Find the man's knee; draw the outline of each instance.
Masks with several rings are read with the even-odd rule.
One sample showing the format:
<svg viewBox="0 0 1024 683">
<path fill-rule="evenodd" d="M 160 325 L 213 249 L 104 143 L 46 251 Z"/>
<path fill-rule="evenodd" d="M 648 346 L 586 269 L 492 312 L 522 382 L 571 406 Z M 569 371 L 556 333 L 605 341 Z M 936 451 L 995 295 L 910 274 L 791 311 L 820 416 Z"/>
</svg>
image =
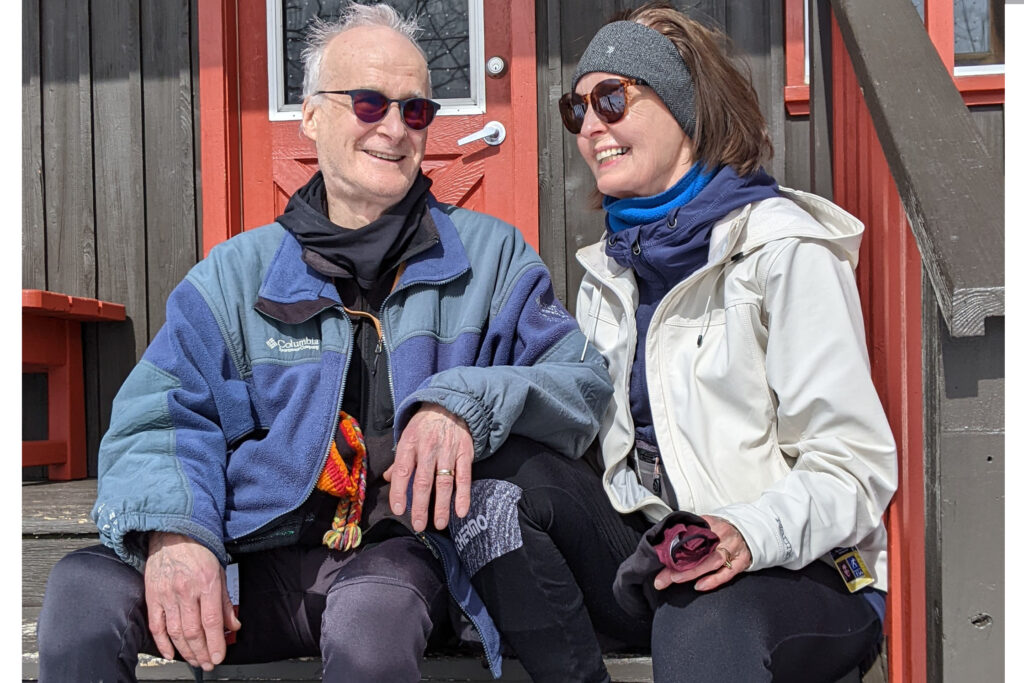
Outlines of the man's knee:
<svg viewBox="0 0 1024 683">
<path fill-rule="evenodd" d="M 345 673 L 347 681 L 404 680 L 411 677 L 418 679 L 419 664 L 437 617 L 436 596 L 425 595 L 416 588 L 389 577 L 365 577 L 337 582 L 329 591 L 323 617 L 320 643 L 326 671 Z M 387 657 L 381 658 L 381 645 L 386 645 Z"/>
<path fill-rule="evenodd" d="M 79 650 L 121 648 L 121 640 L 131 622 L 144 623 L 144 583 L 141 574 L 121 561 L 113 552 L 101 545 L 76 551 L 59 560 L 50 573 L 38 624 L 38 640 L 41 658 L 51 652 L 68 656 L 72 649 Z"/>
<path fill-rule="evenodd" d="M 440 564 L 420 541 L 412 537 L 402 537 L 388 540 L 365 551 L 343 568 L 328 592 L 322 620 L 320 642 L 326 670 L 345 672 L 346 680 L 400 680 L 418 672 L 418 665 L 435 622 L 447 616 L 447 590 Z M 385 663 L 380 658 L 381 643 L 387 643 L 392 654 Z M 387 666 L 389 676 L 382 676 L 381 666 Z"/>
</svg>

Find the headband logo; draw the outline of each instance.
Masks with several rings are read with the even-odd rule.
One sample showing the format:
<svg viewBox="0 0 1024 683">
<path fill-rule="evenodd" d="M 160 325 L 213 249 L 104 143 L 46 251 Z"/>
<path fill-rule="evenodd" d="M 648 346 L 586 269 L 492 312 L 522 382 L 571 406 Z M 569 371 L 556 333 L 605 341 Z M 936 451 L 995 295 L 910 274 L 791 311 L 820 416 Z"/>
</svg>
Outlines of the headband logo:
<svg viewBox="0 0 1024 683">
<path fill-rule="evenodd" d="M 613 45 L 608 45 L 606 49 L 606 54 L 611 55 L 615 50 L 615 46 Z"/>
</svg>

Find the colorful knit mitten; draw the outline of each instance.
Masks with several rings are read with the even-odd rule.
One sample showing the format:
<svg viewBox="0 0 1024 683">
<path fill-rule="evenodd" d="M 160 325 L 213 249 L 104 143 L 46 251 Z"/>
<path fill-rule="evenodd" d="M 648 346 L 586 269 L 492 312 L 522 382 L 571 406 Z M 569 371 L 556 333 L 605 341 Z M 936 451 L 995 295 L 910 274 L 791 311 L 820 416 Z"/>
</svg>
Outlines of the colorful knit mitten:
<svg viewBox="0 0 1024 683">
<path fill-rule="evenodd" d="M 339 498 L 331 530 L 324 534 L 323 544 L 335 550 L 349 550 L 360 545 L 362 533 L 359 525 L 365 498 L 366 482 L 366 451 L 362 432 L 356 419 L 342 411 L 339 415 L 339 431 L 345 442 L 339 446 L 336 437 L 332 442 L 326 465 L 317 483 L 317 488 Z"/>
</svg>

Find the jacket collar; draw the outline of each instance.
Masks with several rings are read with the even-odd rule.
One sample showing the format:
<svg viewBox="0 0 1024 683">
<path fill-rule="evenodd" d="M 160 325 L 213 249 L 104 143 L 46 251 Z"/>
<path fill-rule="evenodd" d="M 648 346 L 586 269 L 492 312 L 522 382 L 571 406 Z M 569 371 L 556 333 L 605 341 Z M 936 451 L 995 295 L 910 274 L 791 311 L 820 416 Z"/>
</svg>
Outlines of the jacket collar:
<svg viewBox="0 0 1024 683">
<path fill-rule="evenodd" d="M 831 242 L 839 247 L 856 266 L 857 254 L 864 226 L 858 219 L 828 200 L 808 193 L 779 186 L 780 197 L 752 203 L 726 214 L 713 228 L 709 244 L 708 267 L 713 267 L 743 254 L 747 254 L 769 242 L 789 237 L 801 237 Z M 632 271 L 605 254 L 605 234 L 600 241 L 582 248 L 577 253 L 577 260 L 588 269 L 609 278 L 632 278 Z"/>
<path fill-rule="evenodd" d="M 302 247 L 289 231 L 285 230 L 282 240 L 272 259 L 259 289 L 256 309 L 273 318 L 289 324 L 304 322 L 327 308 L 341 305 L 341 301 L 332 279 L 318 272 L 302 260 Z M 414 283 L 443 283 L 454 279 L 469 270 L 469 261 L 455 227 L 447 213 L 446 206 L 439 203 L 432 194 L 428 196 L 428 206 L 438 231 L 439 242 L 410 260 L 395 289 Z"/>
</svg>

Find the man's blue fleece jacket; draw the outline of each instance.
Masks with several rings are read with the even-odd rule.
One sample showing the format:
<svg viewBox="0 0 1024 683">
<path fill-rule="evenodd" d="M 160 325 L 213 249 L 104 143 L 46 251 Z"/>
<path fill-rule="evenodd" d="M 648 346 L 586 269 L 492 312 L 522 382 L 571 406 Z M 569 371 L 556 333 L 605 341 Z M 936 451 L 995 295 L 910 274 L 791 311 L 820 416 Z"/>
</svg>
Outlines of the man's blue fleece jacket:
<svg viewBox="0 0 1024 683">
<path fill-rule="evenodd" d="M 144 566 L 143 531 L 165 531 L 186 534 L 212 550 L 223 564 L 230 560 L 226 547 L 256 549 L 294 542 L 291 526 L 278 524 L 308 498 L 325 463 L 343 396 L 353 331 L 332 281 L 303 263 L 300 244 L 276 222 L 239 235 L 215 247 L 169 295 L 166 321 L 114 400 L 110 426 L 100 446 L 98 497 L 92 513 L 102 540 L 135 568 Z M 478 460 L 492 455 L 511 433 L 528 437 L 572 458 L 579 457 L 594 437 L 612 389 L 603 358 L 586 345 L 576 322 L 554 295 L 547 267 L 513 227 L 483 214 L 439 204 L 431 196 L 430 211 L 440 237 L 438 244 L 411 259 L 380 313 L 395 410 L 395 441 L 421 402 L 437 403 L 467 421 Z M 301 322 L 289 325 L 256 309 L 260 300 L 302 311 Z M 469 596 L 469 586 L 451 586 L 454 593 Z M 450 579 L 460 575 L 457 567 L 447 567 Z"/>
</svg>

